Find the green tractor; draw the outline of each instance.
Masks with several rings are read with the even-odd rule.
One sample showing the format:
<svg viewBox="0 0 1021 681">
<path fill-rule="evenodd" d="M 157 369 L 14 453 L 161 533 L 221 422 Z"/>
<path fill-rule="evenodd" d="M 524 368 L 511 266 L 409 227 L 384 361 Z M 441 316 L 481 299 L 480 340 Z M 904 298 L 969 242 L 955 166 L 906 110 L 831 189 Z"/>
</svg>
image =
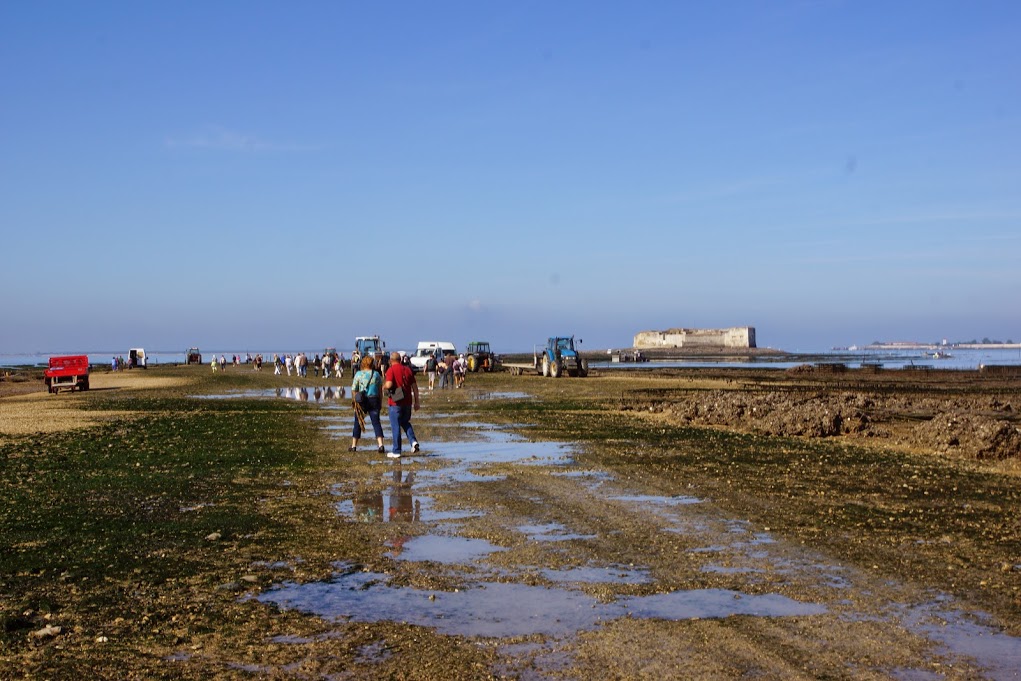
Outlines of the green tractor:
<svg viewBox="0 0 1021 681">
<path fill-rule="evenodd" d="M 548 339 L 546 347 L 543 351 L 541 358 L 535 358 L 543 376 L 558 378 L 565 373 L 572 377 L 584 377 L 588 375 L 588 361 L 580 357 L 580 351 L 576 349 L 574 337 L 552 337 Z M 582 343 L 579 338 L 578 344 Z"/>
<path fill-rule="evenodd" d="M 496 368 L 497 362 L 497 357 L 491 350 L 489 342 L 479 341 L 473 341 L 468 344 L 465 353 L 468 371 L 473 372 L 483 371 L 490 372 Z"/>
</svg>

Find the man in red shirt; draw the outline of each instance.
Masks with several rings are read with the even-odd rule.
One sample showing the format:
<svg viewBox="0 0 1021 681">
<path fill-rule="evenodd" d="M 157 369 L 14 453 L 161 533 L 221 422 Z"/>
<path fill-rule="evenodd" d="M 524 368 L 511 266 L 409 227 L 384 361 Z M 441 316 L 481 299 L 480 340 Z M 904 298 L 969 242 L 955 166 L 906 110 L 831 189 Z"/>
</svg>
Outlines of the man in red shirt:
<svg viewBox="0 0 1021 681">
<path fill-rule="evenodd" d="M 393 450 L 386 455 L 390 458 L 400 458 L 402 449 L 402 430 L 406 432 L 413 451 L 417 453 L 420 448 L 411 424 L 412 412 L 420 409 L 419 391 L 413 371 L 402 363 L 399 352 L 392 352 L 390 364 L 385 373 L 384 391 L 388 396 L 389 417 L 393 441 Z M 399 387 L 403 393 L 403 397 L 395 401 L 393 393 Z"/>
</svg>

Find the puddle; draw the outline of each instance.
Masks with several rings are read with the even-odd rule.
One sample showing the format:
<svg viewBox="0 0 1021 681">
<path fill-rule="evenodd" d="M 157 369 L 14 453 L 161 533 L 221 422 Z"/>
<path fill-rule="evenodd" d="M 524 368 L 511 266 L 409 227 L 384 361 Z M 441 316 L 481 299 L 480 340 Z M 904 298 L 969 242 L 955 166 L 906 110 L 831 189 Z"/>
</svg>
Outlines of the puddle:
<svg viewBox="0 0 1021 681">
<path fill-rule="evenodd" d="M 579 539 L 591 539 L 596 538 L 596 535 L 585 535 L 569 532 L 566 527 L 558 523 L 546 523 L 548 524 L 528 525 L 520 525 L 517 529 L 528 537 L 531 541 L 563 541 Z"/>
<path fill-rule="evenodd" d="M 465 463 L 511 463 L 534 464 L 538 463 L 560 465 L 572 463 L 573 449 L 567 444 L 555 442 L 530 442 L 519 438 L 513 439 L 509 438 L 503 441 L 450 442 L 435 443 L 428 448 L 438 456 L 458 459 Z"/>
<path fill-rule="evenodd" d="M 700 571 L 705 573 L 724 574 L 739 574 L 762 573 L 765 571 L 761 568 L 741 567 L 735 567 L 712 565 L 708 565 L 700 568 Z"/>
<path fill-rule="evenodd" d="M 506 392 L 487 392 L 473 393 L 469 396 L 474 400 L 488 400 L 511 399 L 525 399 L 533 397 L 530 394 L 518 391 L 508 391 Z"/>
<path fill-rule="evenodd" d="M 606 604 L 580 591 L 509 583 L 481 582 L 467 589 L 451 592 L 391 587 L 385 574 L 356 572 L 339 576 L 330 583 L 288 584 L 255 596 L 257 600 L 339 621 L 374 622 L 384 620 L 401 621 L 434 628 L 442 634 L 489 637 L 509 637 L 531 635 L 566 636 L 624 616 L 677 620 L 697 618 L 721 618 L 740 614 L 776 617 L 820 614 L 827 610 L 820 605 L 798 602 L 780 595 L 750 595 L 724 590 L 697 590 L 647 596 L 626 597 Z"/>
<path fill-rule="evenodd" d="M 616 495 L 607 498 L 618 501 L 628 502 L 640 505 L 649 505 L 672 506 L 703 503 L 703 500 L 694 497 L 686 496 L 667 496 L 645 495 Z"/>
<path fill-rule="evenodd" d="M 428 561 L 446 564 L 454 564 L 474 562 L 493 553 L 506 550 L 485 540 L 453 536 L 425 535 L 408 540 L 399 546 L 394 546 L 390 554 L 402 560 L 415 561 Z"/>
<path fill-rule="evenodd" d="M 970 657 L 986 669 L 991 678 L 1000 679 L 1021 679 L 1021 639 L 1003 633 L 997 630 L 982 617 L 945 608 L 940 601 L 911 608 L 905 616 L 906 623 L 910 628 L 923 634 L 949 652 Z M 950 602 L 950 598 L 946 596 L 945 601 Z"/>
<path fill-rule="evenodd" d="M 639 597 L 626 597 L 621 599 L 621 603 L 632 617 L 678 620 L 701 618 L 721 618 L 737 615 L 777 617 L 819 615 L 827 611 L 825 607 L 819 604 L 800 602 L 778 594 L 749 595 L 734 591 L 719 589 L 705 589 L 701 590 L 683 591 Z"/>
<path fill-rule="evenodd" d="M 541 574 L 551 581 L 562 583 L 580 583 L 593 584 L 598 583 L 621 584 L 644 584 L 653 582 L 645 570 L 632 568 L 612 567 L 583 567 L 560 570 L 550 569 L 542 569 Z"/>
</svg>

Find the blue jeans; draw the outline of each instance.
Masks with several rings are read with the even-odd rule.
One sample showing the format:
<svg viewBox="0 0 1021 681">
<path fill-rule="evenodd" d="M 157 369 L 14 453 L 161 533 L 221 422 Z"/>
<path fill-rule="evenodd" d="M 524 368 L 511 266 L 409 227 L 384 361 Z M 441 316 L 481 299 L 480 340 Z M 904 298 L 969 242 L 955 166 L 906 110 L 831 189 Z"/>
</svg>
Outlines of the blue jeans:
<svg viewBox="0 0 1021 681">
<path fill-rule="evenodd" d="M 367 405 L 365 410 L 370 419 L 374 433 L 377 438 L 383 438 L 384 434 L 380 418 L 380 413 L 381 399 L 377 396 L 369 396 Z M 354 421 L 352 437 L 357 440 L 362 436 L 362 430 L 356 416 Z"/>
<path fill-rule="evenodd" d="M 417 441 L 411 424 L 412 406 L 408 405 L 405 406 L 389 406 L 389 418 L 391 427 L 393 442 L 393 453 L 400 453 L 402 450 L 402 439 L 401 430 L 405 431 L 410 442 L 413 443 Z"/>
</svg>

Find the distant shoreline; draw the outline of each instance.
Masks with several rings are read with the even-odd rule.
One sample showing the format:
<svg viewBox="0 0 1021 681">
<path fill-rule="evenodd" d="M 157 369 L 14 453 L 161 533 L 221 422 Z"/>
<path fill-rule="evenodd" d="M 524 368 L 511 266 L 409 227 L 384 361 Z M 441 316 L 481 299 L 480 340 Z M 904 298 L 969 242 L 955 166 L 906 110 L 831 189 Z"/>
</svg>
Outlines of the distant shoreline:
<svg viewBox="0 0 1021 681">
<path fill-rule="evenodd" d="M 858 347 L 859 350 L 873 350 L 926 349 L 950 348 L 963 349 L 1021 349 L 1021 343 L 949 343 L 945 344 L 933 343 L 907 342 L 893 342 L 889 343 L 877 343 Z"/>
</svg>

